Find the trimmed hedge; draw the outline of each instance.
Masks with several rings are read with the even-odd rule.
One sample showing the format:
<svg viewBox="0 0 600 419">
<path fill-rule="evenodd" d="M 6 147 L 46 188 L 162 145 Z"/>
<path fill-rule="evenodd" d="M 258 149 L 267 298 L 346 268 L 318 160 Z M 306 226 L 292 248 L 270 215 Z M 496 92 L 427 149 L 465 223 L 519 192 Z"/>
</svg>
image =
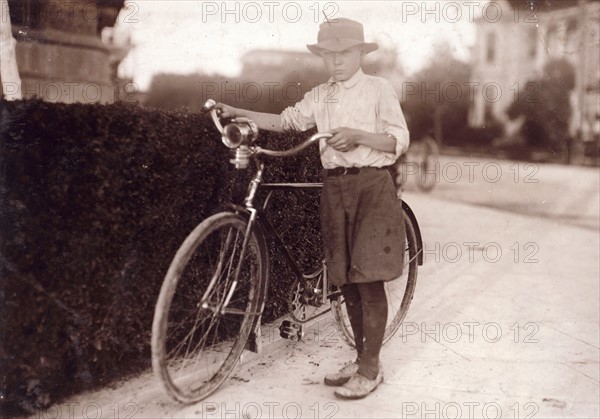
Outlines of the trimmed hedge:
<svg viewBox="0 0 600 419">
<path fill-rule="evenodd" d="M 200 220 L 222 209 L 231 196 L 239 198 L 246 190 L 235 187 L 237 180 L 248 180 L 251 171 L 235 171 L 228 162 L 228 150 L 221 144 L 219 135 L 207 116 L 182 111 L 168 112 L 121 105 L 54 104 L 35 101 L 2 102 L 0 155 L 1 233 L 2 237 L 0 307 L 3 321 L 0 353 L 3 373 L 1 389 L 6 406 L 34 411 L 77 391 L 92 388 L 150 367 L 150 332 L 154 306 L 165 272 L 179 244 Z M 318 221 L 318 192 L 283 194 L 272 202 L 272 222 L 305 264 L 321 260 Z M 271 160 L 266 180 L 319 181 L 319 166 L 316 146 L 293 158 Z M 264 320 L 273 320 L 285 312 L 294 275 L 274 256 L 270 292 Z M 287 135 L 262 132 L 261 145 L 282 150 L 305 139 L 307 134 Z"/>
</svg>

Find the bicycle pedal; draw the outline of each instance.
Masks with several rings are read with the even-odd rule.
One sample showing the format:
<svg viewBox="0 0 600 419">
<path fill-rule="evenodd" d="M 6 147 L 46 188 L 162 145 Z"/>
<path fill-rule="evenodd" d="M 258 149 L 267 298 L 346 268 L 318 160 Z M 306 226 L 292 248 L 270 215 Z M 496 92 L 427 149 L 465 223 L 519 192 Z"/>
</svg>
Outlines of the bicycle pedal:
<svg viewBox="0 0 600 419">
<path fill-rule="evenodd" d="M 319 307 L 323 305 L 322 298 L 322 294 L 321 290 L 315 289 L 312 294 L 308 296 L 304 295 L 302 296 L 300 300 L 302 304 L 315 307 Z"/>
<path fill-rule="evenodd" d="M 281 337 L 294 341 L 298 341 L 302 339 L 303 335 L 302 325 L 288 320 L 284 320 L 279 328 Z"/>
</svg>

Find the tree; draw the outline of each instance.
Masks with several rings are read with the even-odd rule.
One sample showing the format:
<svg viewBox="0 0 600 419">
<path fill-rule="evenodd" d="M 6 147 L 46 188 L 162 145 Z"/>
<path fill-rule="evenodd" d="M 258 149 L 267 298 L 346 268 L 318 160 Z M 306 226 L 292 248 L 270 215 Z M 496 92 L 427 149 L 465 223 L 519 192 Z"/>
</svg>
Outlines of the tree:
<svg viewBox="0 0 600 419">
<path fill-rule="evenodd" d="M 573 67 L 566 59 L 550 60 L 544 68 L 542 78 L 528 82 L 520 91 L 517 100 L 508 108 L 507 115 L 512 120 L 521 117 L 525 118 L 520 132 L 529 146 L 535 148 L 543 148 L 555 154 L 561 154 L 565 152 L 567 163 L 570 158 L 570 144 L 572 139 L 569 131 L 569 127 L 572 111 L 570 100 L 570 92 L 575 88 L 575 71 Z"/>
<path fill-rule="evenodd" d="M 417 139 L 433 131 L 436 141 L 440 144 L 447 142 L 460 142 L 455 133 L 457 133 L 466 125 L 469 105 L 468 83 L 470 76 L 470 65 L 454 58 L 451 52 L 451 48 L 445 41 L 434 46 L 434 56 L 429 65 L 418 73 L 414 81 L 405 83 L 403 96 L 404 102 L 403 106 L 406 113 L 412 138 Z"/>
</svg>

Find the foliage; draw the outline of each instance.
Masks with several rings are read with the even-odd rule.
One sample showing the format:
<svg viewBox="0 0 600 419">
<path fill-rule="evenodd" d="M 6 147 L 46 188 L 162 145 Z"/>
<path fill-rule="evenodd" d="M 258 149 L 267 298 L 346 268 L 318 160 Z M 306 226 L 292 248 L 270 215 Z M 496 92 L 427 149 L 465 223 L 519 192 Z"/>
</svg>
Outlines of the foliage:
<svg viewBox="0 0 600 419">
<path fill-rule="evenodd" d="M 452 56 L 449 45 L 442 43 L 435 46 L 434 58 L 428 66 L 419 72 L 411 82 L 405 83 L 403 110 L 405 111 L 412 139 L 417 140 L 426 134 L 434 134 L 438 142 L 446 144 L 460 145 L 466 139 L 457 135 L 467 124 L 467 118 L 469 106 L 469 94 L 467 82 L 470 78 L 470 66 Z"/>
<path fill-rule="evenodd" d="M 465 149 L 471 149 L 469 148 L 477 149 L 486 148 L 490 149 L 494 142 L 496 140 L 504 135 L 504 126 L 499 122 L 495 120 L 483 127 L 477 127 L 463 126 L 457 133 L 457 137 L 461 139 L 460 145 Z"/>
<path fill-rule="evenodd" d="M 211 98 L 237 107 L 241 107 L 259 112 L 280 113 L 284 109 L 302 99 L 305 93 L 318 83 L 327 80 L 325 73 L 316 69 L 300 72 L 288 67 L 284 72 L 274 72 L 273 69 L 263 72 L 260 77 L 254 77 L 250 80 L 244 73 L 239 77 L 226 77 L 219 75 L 210 75 L 198 74 L 185 76 L 170 74 L 162 74 L 154 77 L 148 92 L 147 105 L 165 109 L 173 109 L 183 107 L 198 110 L 207 99 Z"/>
<path fill-rule="evenodd" d="M 575 70 L 568 61 L 561 59 L 549 61 L 544 68 L 542 77 L 525 84 L 519 93 L 518 98 L 508 109 L 507 113 L 510 119 L 524 117 L 521 133 L 529 146 L 543 148 L 556 152 L 560 151 L 564 146 L 565 142 L 569 140 L 569 124 L 572 112 L 570 101 L 570 92 L 575 88 Z"/>
<path fill-rule="evenodd" d="M 0 302 L 3 325 L 0 353 L 3 402 L 31 412 L 76 391 L 86 390 L 148 367 L 150 330 L 154 307 L 163 276 L 179 244 L 200 220 L 221 209 L 235 192 L 234 181 L 249 174 L 230 169 L 227 152 L 209 118 L 199 114 L 163 111 L 118 105 L 79 105 L 52 104 L 39 101 L 2 102 L 0 156 L 2 171 L 0 190 L 2 248 Z M 316 198 L 300 194 L 274 199 L 270 210 L 277 228 L 287 234 L 290 246 L 300 250 L 299 260 L 311 262 L 320 258 L 320 241 Z M 319 174 L 317 151 L 312 150 L 290 159 L 272 161 L 267 176 L 299 181 L 317 181 Z M 264 321 L 272 320 L 285 311 L 293 276 L 275 263 Z M 263 134 L 265 145 L 281 149 L 301 140 L 300 136 Z"/>
</svg>

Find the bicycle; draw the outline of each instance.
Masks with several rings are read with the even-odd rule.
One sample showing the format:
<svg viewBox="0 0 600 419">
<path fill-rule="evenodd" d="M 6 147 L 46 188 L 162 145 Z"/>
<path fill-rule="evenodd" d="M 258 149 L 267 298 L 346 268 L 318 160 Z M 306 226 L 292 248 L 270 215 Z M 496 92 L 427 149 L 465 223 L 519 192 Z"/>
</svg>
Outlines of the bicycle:
<svg viewBox="0 0 600 419">
<path fill-rule="evenodd" d="M 439 180 L 439 149 L 435 140 L 431 136 L 427 135 L 415 142 L 412 142 L 406 154 L 402 155 L 398 161 L 396 167 L 397 176 L 396 180 L 401 189 L 411 175 L 416 175 L 416 185 L 418 189 L 424 192 L 430 192 Z"/>
<path fill-rule="evenodd" d="M 275 191 L 320 189 L 321 183 L 262 183 L 265 166 L 260 156 L 283 157 L 294 155 L 322 138 L 329 138 L 331 134 L 317 133 L 296 147 L 285 151 L 266 150 L 254 145 L 258 132 L 256 125 L 248 118 L 234 118 L 223 128 L 214 101 L 210 100 L 204 105 L 222 136 L 223 143 L 232 150 L 235 168 L 247 168 L 252 160 L 256 167 L 243 204 L 232 204 L 232 211 L 221 212 L 204 219 L 186 238 L 176 253 L 164 279 L 155 309 L 152 330 L 152 362 L 154 371 L 168 394 L 174 399 L 184 403 L 197 402 L 212 394 L 227 378 L 245 350 L 259 351 L 260 326 L 267 293 L 269 268 L 268 236 L 274 241 L 297 278 L 290 303 L 292 317 L 281 324 L 280 335 L 295 340 L 300 339 L 302 325 L 330 310 L 344 341 L 353 347 L 353 337 L 340 290 L 328 282 L 327 267 L 324 262 L 311 273 L 304 273 L 267 218 L 267 208 Z M 390 340 L 404 319 L 414 294 L 418 268 L 423 262 L 421 235 L 417 221 L 409 206 L 403 202 L 406 236 L 405 268 L 402 277 L 386 283 L 389 311 L 384 343 Z M 266 191 L 266 197 L 260 206 L 255 204 L 259 191 Z"/>
</svg>

